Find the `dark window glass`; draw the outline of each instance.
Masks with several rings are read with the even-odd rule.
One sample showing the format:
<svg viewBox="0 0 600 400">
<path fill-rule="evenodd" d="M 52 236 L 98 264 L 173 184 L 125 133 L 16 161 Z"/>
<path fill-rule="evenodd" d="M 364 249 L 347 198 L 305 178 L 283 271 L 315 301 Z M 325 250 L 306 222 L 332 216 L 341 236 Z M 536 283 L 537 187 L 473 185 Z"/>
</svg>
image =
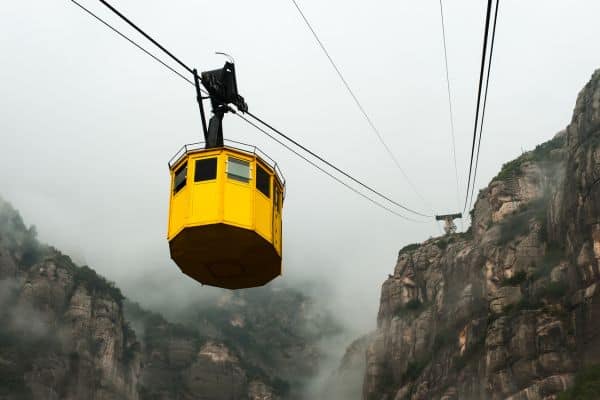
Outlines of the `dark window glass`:
<svg viewBox="0 0 600 400">
<path fill-rule="evenodd" d="M 256 175 L 256 188 L 264 194 L 265 196 L 270 197 L 270 176 L 267 171 L 258 165 L 257 164 Z"/>
<path fill-rule="evenodd" d="M 195 182 L 211 180 L 216 179 L 217 169 L 217 158 L 208 158 L 204 159 L 196 160 L 195 165 L 195 171 L 194 178 Z"/>
<path fill-rule="evenodd" d="M 174 193 L 176 193 L 182 189 L 186 184 L 187 170 L 187 163 L 186 163 L 178 169 L 175 173 L 174 186 Z"/>
</svg>

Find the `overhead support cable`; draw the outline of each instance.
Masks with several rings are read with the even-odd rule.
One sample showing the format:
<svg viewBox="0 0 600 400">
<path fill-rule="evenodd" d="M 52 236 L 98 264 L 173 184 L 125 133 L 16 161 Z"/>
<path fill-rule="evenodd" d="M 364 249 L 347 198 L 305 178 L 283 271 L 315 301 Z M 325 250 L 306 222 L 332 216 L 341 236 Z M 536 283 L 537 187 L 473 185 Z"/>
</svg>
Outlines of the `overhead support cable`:
<svg viewBox="0 0 600 400">
<path fill-rule="evenodd" d="M 375 133 L 379 141 L 382 145 L 411 188 L 420 199 L 420 200 L 431 208 L 430 204 L 424 198 L 403 168 L 395 155 L 384 139 L 382 135 L 367 112 L 337 65 L 334 61 L 329 52 L 302 10 L 296 0 L 291 0 L 303 20 L 315 39 L 317 43 L 329 61 L 333 68 L 365 119 L 373 132 Z"/>
<path fill-rule="evenodd" d="M 452 154 L 454 163 L 454 167 L 456 186 L 456 192 L 457 208 L 460 208 L 460 193 L 458 171 L 456 152 L 455 136 L 455 132 L 452 101 L 450 80 L 449 75 L 449 67 L 447 51 L 446 34 L 444 14 L 442 0 L 439 0 L 442 37 L 443 42 L 444 58 L 445 72 L 447 88 L 449 112 L 450 128 L 452 143 Z"/>
<path fill-rule="evenodd" d="M 105 0 L 99 0 L 100 2 L 116 14 L 127 23 L 147 39 L 160 49 L 176 62 L 184 68 L 189 72 L 193 74 L 193 69 L 185 64 L 155 40 L 151 36 L 146 33 L 134 23 L 116 9 Z"/>
<path fill-rule="evenodd" d="M 193 81 L 187 78 L 153 54 L 115 28 L 103 19 L 81 4 L 75 0 L 69 0 L 73 3 L 118 35 L 140 50 L 160 64 L 178 76 L 192 85 L 194 85 Z"/>
<path fill-rule="evenodd" d="M 416 220 L 403 215 L 375 200 L 345 182 L 297 151 L 262 128 L 239 113 L 233 113 L 238 117 L 247 123 L 263 133 L 271 139 L 285 148 L 312 166 L 336 181 L 350 190 L 374 204 L 392 214 L 408 221 L 419 223 L 423 223 L 427 221 Z"/>
<path fill-rule="evenodd" d="M 497 21 L 499 4 L 500 0 L 496 0 L 496 4 L 494 14 L 494 20 L 493 24 L 491 41 L 490 46 L 490 51 L 488 60 L 487 75 L 486 80 L 484 97 L 481 120 L 479 131 L 479 135 L 476 155 L 476 159 L 474 172 L 473 177 L 473 184 L 471 190 L 469 205 L 470 209 L 473 201 L 474 190 L 476 185 L 477 172 L 478 168 L 478 163 L 480 152 L 480 148 L 483 131 L 489 84 L 490 74 L 492 63 Z"/>
<path fill-rule="evenodd" d="M 492 4 L 492 0 L 488 0 L 486 15 L 484 36 L 480 72 L 478 90 L 476 109 L 473 133 L 472 145 L 469 166 L 468 179 L 463 210 L 463 214 L 466 210 L 469 197 L 474 157 L 475 147 L 477 139 L 477 130 L 478 126 L 480 105 L 481 101 L 482 87 L 484 77 L 484 73 L 487 50 L 487 46 L 489 31 L 489 24 Z"/>
<path fill-rule="evenodd" d="M 433 217 L 433 215 L 424 214 L 407 207 L 395 201 L 389 197 L 376 190 L 350 175 L 350 174 L 346 172 L 329 162 L 324 158 L 299 143 L 295 140 L 253 114 L 249 112 L 246 113 L 255 120 L 265 126 L 285 139 L 320 161 L 336 171 L 374 194 L 407 211 L 414 214 L 425 217 Z"/>
<path fill-rule="evenodd" d="M 285 139 L 292 144 L 355 183 L 371 192 L 371 193 L 404 210 L 423 217 L 433 217 L 432 215 L 422 214 L 407 207 L 367 185 L 310 150 L 293 139 L 253 114 L 248 112 L 247 114 L 258 122 L 265 126 Z M 235 115 L 242 119 L 311 165 L 346 187 L 377 206 L 399 217 L 412 222 L 426 222 L 416 220 L 405 216 L 397 212 L 391 208 L 375 200 L 359 190 L 353 187 L 305 156 L 301 154 L 254 123 L 232 109 Z M 69 0 L 121 37 L 189 84 L 195 86 L 194 82 L 183 75 L 156 56 L 147 50 L 91 11 L 75 0 Z M 123 15 L 103 0 L 99 0 L 125 20 L 144 36 L 187 70 L 187 66 L 129 20 Z M 205 90 L 201 91 L 206 94 Z"/>
</svg>

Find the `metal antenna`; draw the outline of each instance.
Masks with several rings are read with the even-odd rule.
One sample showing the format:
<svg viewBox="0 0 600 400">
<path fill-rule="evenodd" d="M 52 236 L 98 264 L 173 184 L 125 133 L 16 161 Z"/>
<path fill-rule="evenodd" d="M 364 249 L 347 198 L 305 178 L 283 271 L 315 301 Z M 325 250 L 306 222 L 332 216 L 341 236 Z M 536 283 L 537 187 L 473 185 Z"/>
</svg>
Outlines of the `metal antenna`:
<svg viewBox="0 0 600 400">
<path fill-rule="evenodd" d="M 235 62 L 232 56 L 226 53 L 222 52 L 216 52 L 214 53 L 218 55 L 222 55 L 224 56 L 233 64 L 235 64 Z"/>
</svg>

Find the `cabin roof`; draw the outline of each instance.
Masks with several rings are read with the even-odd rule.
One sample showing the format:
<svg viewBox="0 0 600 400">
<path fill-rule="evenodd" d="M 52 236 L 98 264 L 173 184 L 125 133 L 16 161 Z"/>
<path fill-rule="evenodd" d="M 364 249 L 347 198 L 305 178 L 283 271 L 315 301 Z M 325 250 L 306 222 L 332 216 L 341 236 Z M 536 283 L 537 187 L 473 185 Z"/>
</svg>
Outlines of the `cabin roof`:
<svg viewBox="0 0 600 400">
<path fill-rule="evenodd" d="M 280 183 L 285 187 L 285 179 L 277 163 L 269 156 L 257 147 L 256 146 L 240 142 L 226 139 L 223 148 L 205 149 L 205 142 L 196 142 L 182 146 L 168 162 L 169 168 L 172 171 L 182 160 L 188 156 L 196 153 L 200 153 L 204 151 L 225 149 L 255 157 L 262 163 L 266 165 L 272 169 Z"/>
</svg>

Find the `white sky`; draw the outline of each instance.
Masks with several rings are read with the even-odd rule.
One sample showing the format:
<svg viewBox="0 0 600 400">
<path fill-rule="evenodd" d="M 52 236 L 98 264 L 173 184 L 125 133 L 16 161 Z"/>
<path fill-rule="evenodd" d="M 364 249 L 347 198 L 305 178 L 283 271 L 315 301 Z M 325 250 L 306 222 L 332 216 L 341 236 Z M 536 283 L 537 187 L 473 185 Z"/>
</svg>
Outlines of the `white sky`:
<svg viewBox="0 0 600 400">
<path fill-rule="evenodd" d="M 169 187 L 167 161 L 182 144 L 201 140 L 200 122 L 192 88 L 66 0 L 26 1 L 4 3 L 0 19 L 1 82 L 0 89 L 0 194 L 21 211 L 27 222 L 37 225 L 41 239 L 85 262 L 123 287 L 126 294 L 147 305 L 181 301 L 209 292 L 179 272 L 169 258 L 165 236 Z M 189 64 L 201 71 L 221 67 L 224 59 L 213 52 L 229 52 L 236 60 L 239 89 L 252 111 L 338 165 L 409 206 L 428 211 L 387 156 L 299 16 L 291 1 L 114 1 L 114 5 Z M 438 0 L 400 1 L 297 0 L 406 171 L 435 212 L 455 212 L 458 203 L 452 162 Z M 552 136 L 568 124 L 577 94 L 600 63 L 598 48 L 600 1 L 502 0 L 477 185 L 483 188 L 504 163 Z M 440 233 L 434 223 L 412 224 L 385 213 L 313 169 L 257 131 L 231 116 L 224 121 L 225 137 L 256 144 L 279 162 L 288 182 L 284 212 L 285 282 L 321 280 L 332 290 L 327 299 L 353 329 L 365 331 L 374 328 L 381 284 L 393 267 L 399 247 Z M 463 197 L 472 130 L 485 6 L 485 1 L 461 0 L 444 3 L 461 189 Z M 155 50 L 95 1 L 81 1 L 150 49 Z"/>
</svg>

